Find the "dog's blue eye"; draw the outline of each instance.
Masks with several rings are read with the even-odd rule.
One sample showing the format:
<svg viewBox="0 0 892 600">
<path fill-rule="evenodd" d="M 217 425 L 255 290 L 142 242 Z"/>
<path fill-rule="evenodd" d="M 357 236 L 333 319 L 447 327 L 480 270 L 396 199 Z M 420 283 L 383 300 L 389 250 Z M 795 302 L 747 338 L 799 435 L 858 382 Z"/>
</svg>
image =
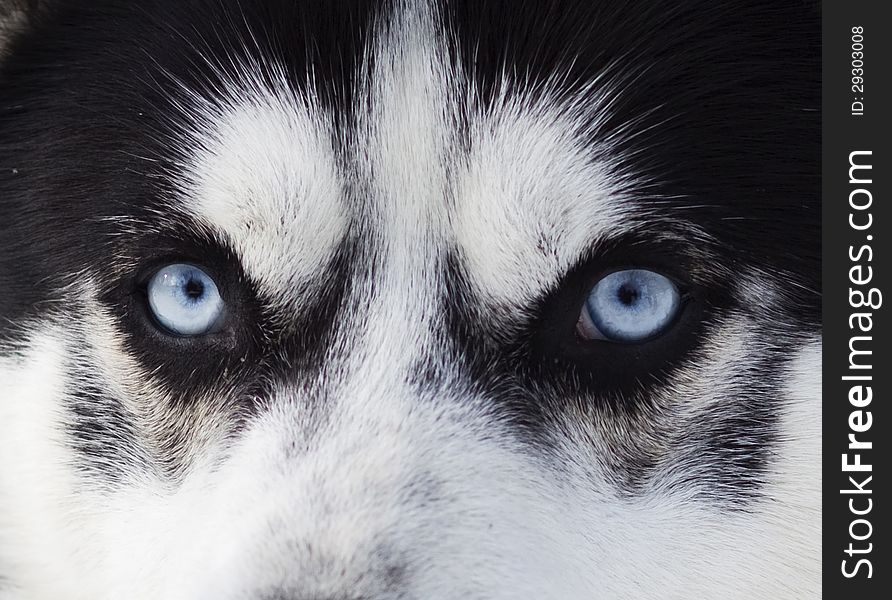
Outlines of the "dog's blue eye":
<svg viewBox="0 0 892 600">
<path fill-rule="evenodd" d="M 662 332 L 672 323 L 680 308 L 681 300 L 678 288 L 670 279 L 658 273 L 642 269 L 629 269 L 610 273 L 597 282 L 589 294 L 579 320 L 578 329 L 583 338 L 625 342 L 638 342 L 654 336 Z"/>
<path fill-rule="evenodd" d="M 187 264 L 171 264 L 158 271 L 148 283 L 147 292 L 149 308 L 159 324 L 172 333 L 185 336 L 196 336 L 210 332 L 219 321 L 223 311 L 224 304 L 217 287 L 212 278 L 200 268 Z"/>
</svg>

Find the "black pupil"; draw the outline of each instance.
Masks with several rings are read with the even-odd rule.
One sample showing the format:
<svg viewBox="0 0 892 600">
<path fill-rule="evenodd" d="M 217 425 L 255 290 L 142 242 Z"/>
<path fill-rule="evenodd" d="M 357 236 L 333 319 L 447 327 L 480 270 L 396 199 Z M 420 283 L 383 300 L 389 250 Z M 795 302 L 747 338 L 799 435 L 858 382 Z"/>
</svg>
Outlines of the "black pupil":
<svg viewBox="0 0 892 600">
<path fill-rule="evenodd" d="M 185 288 L 186 294 L 190 299 L 194 300 L 198 299 L 203 296 L 204 290 L 204 285 L 199 281 L 194 278 L 190 278 L 186 284 Z"/>
<path fill-rule="evenodd" d="M 617 297 L 622 304 L 626 306 L 631 306 L 635 304 L 639 297 L 639 290 L 636 288 L 628 284 L 622 284 L 617 291 Z"/>
</svg>

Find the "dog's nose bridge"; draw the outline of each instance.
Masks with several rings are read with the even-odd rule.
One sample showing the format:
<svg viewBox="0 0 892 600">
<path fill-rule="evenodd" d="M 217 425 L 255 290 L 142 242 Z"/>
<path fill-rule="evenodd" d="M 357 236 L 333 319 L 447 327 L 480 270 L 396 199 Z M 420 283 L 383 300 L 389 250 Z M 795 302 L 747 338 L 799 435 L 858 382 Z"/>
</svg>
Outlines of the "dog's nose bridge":
<svg viewBox="0 0 892 600">
<path fill-rule="evenodd" d="M 388 578 L 404 567 L 411 580 L 419 555 L 446 558 L 453 551 L 448 539 L 467 539 L 473 560 L 483 560 L 491 550 L 475 534 L 494 526 L 505 536 L 520 528 L 509 519 L 501 524 L 490 499 L 499 495 L 525 501 L 537 494 L 518 473 L 531 473 L 525 460 L 507 448 L 507 424 L 492 420 L 480 398 L 460 383 L 421 391 L 406 382 L 397 383 L 391 373 L 374 375 L 370 369 L 353 375 L 326 399 L 330 409 L 318 418 L 302 404 L 300 391 L 293 389 L 247 429 L 232 462 L 224 466 L 225 487 L 217 491 L 225 500 L 212 522 L 226 521 L 238 542 L 208 558 L 212 574 L 225 574 L 235 565 L 251 574 L 248 593 L 235 596 L 224 585 L 226 577 L 203 579 L 195 584 L 221 594 L 201 597 L 393 598 L 393 589 L 405 591 L 405 581 L 387 585 Z M 314 421 L 303 439 L 295 431 Z"/>
<path fill-rule="evenodd" d="M 439 459 L 429 451 L 435 418 L 397 393 L 383 399 L 378 391 L 360 396 L 356 385 L 344 391 L 310 443 L 295 452 L 289 441 L 293 422 L 275 418 L 267 430 L 248 440 L 248 450 L 258 462 L 238 464 L 239 479 L 229 496 L 244 495 L 246 489 L 264 490 L 250 493 L 250 512 L 235 525 L 248 546 L 240 545 L 236 555 L 225 555 L 224 565 L 236 560 L 248 561 L 260 580 L 253 580 L 258 598 L 383 598 L 397 584 L 392 578 L 401 571 L 405 550 L 399 543 L 412 538 L 405 534 L 407 514 L 419 519 L 424 513 L 437 513 L 436 476 L 442 469 L 435 464 Z M 284 565 L 283 572 L 269 572 L 263 564 Z M 262 477 L 258 485 L 245 487 L 246 477 Z M 272 430 L 277 432 L 277 443 L 269 443 Z M 220 590 L 226 598 L 232 590 Z"/>
<path fill-rule="evenodd" d="M 435 266 L 423 261 L 395 258 L 391 261 L 386 259 L 374 279 L 366 282 L 358 292 L 353 305 L 363 304 L 363 317 L 352 320 L 351 329 L 341 333 L 351 339 L 349 349 L 352 356 L 352 371 L 363 380 L 366 388 L 382 380 L 389 380 L 388 387 L 403 382 L 421 358 L 428 356 L 442 343 L 443 311 L 442 306 L 444 293 L 441 275 L 435 272 Z"/>
</svg>

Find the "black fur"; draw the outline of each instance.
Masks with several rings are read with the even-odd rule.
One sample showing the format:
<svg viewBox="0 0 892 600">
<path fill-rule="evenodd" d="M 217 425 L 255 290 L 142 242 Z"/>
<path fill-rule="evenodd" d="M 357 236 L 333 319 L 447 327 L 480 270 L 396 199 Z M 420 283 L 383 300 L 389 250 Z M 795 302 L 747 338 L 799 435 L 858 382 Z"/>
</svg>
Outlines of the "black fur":
<svg viewBox="0 0 892 600">
<path fill-rule="evenodd" d="M 616 173 L 646 173 L 660 184 L 641 188 L 637 205 L 668 218 L 682 233 L 687 222 L 718 242 L 703 248 L 699 238 L 656 244 L 630 238 L 593 251 L 531 310 L 535 318 L 515 330 L 481 308 L 463 280 L 460 255 L 444 266 L 445 339 L 457 365 L 529 439 L 544 440 L 553 415 L 582 404 L 635 413 L 644 388 L 663 386 L 676 367 L 696 355 L 703 329 L 731 311 L 747 311 L 733 292 L 734 275 L 756 268 L 787 281 L 791 335 L 817 330 L 820 316 L 819 221 L 820 76 L 819 13 L 813 5 L 793 2 L 633 1 L 558 2 L 445 0 L 440 13 L 452 52 L 483 91 L 484 103 L 498 91 L 502 69 L 540 84 L 557 73 L 567 73 L 560 85 L 569 95 L 600 74 L 614 96 L 614 110 L 596 134 L 606 137 L 628 129 L 642 133 L 618 138 Z M 226 72 L 232 57 L 273 57 L 286 66 L 291 85 L 303 86 L 311 69 L 319 85 L 319 99 L 339 115 L 338 128 L 349 143 L 357 71 L 370 30 L 393 11 L 393 1 L 295 2 L 289 0 L 79 1 L 59 0 L 35 6 L 29 28 L 11 42 L 0 79 L 0 344 L 19 339 L 18 324 L 56 303 L 70 301 L 60 289 L 84 269 L 108 283 L 101 300 L 128 331 L 127 346 L 178 398 L 186 411 L 191 390 L 219 384 L 217 374 L 228 372 L 227 393 L 248 403 L 271 382 L 298 378 L 301 371 L 318 369 L 360 266 L 362 240 L 345 239 L 335 260 L 321 271 L 318 299 L 283 332 L 230 251 L 190 226 L 163 236 L 149 228 L 178 166 L 173 103 L 190 103 L 178 83 L 209 96 L 221 77 L 208 69 L 208 61 Z M 685 282 L 689 302 L 675 327 L 664 337 L 636 346 L 584 343 L 574 336 L 575 318 L 587 288 L 607 267 L 642 262 L 665 268 Z M 224 334 L 188 341 L 160 333 L 146 317 L 139 283 L 152 268 L 171 258 L 190 259 L 215 270 L 235 311 Z M 708 422 L 698 447 L 712 458 L 719 487 L 736 483 L 754 488 L 768 457 L 747 451 L 753 444 L 768 447 L 775 433 L 773 410 L 752 400 L 771 392 L 769 383 L 738 401 L 741 415 Z M 87 407 L 91 398 L 102 402 L 101 390 L 79 390 L 73 445 L 86 455 L 109 453 Z M 633 491 L 646 483 L 656 461 L 650 456 L 626 456 L 626 488 Z M 444 379 L 423 357 L 414 382 L 434 388 Z M 561 407 L 540 402 L 544 388 L 567 400 Z M 786 347 L 781 344 L 771 350 L 779 362 Z"/>
</svg>

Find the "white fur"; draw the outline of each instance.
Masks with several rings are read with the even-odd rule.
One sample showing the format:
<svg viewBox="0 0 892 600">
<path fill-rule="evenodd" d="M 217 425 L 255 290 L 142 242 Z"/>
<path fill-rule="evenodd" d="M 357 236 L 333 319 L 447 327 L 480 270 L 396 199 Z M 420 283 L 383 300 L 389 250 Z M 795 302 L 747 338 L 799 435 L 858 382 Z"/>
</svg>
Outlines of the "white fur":
<svg viewBox="0 0 892 600">
<path fill-rule="evenodd" d="M 328 413 L 314 432 L 298 389 L 281 388 L 235 441 L 223 442 L 213 411 L 204 412 L 205 436 L 192 442 L 189 470 L 173 484 L 149 468 L 115 490 L 80 483 L 63 438 L 65 386 L 85 373 L 108 384 L 131 412 L 148 457 L 155 456 L 163 392 L 125 351 L 114 316 L 100 309 L 89 281 L 79 285 L 83 322 L 60 319 L 24 326 L 32 332 L 19 355 L 0 359 L 0 561 L 13 581 L 10 600 L 246 599 L 281 588 L 313 597 L 424 598 L 580 600 L 595 598 L 804 598 L 821 594 L 817 539 L 820 534 L 820 341 L 804 342 L 781 390 L 780 439 L 764 496 L 746 511 L 730 512 L 670 489 L 675 473 L 667 469 L 637 498 L 617 492 L 598 456 L 611 441 L 572 416 L 554 436 L 563 464 L 530 453 L 484 398 L 459 392 L 469 386 L 457 376 L 435 397 L 419 397 L 406 383 L 406 372 L 432 341 L 438 319 L 436 298 L 443 289 L 438 262 L 451 248 L 461 251 L 476 291 L 495 306 L 522 308 L 560 278 L 594 242 L 634 227 L 627 175 L 618 178 L 608 162 L 593 160 L 574 105 L 525 95 L 506 97 L 484 112 L 470 96 L 456 95 L 465 75 L 447 60 L 435 18 L 424 7 L 402 10 L 371 45 L 379 60 L 360 77 L 372 103 L 359 109 L 359 134 L 346 154 L 336 149 L 329 116 L 317 109 L 312 93 L 295 92 L 283 79 L 268 87 L 251 70 L 279 73 L 277 65 L 243 65 L 246 76 L 219 91 L 180 139 L 187 175 L 179 181 L 172 207 L 203 222 L 234 249 L 247 272 L 273 300 L 284 320 L 301 309 L 318 273 L 355 222 L 365 219 L 377 236 L 366 258 L 381 269 L 352 300 L 369 300 L 348 339 L 334 345 L 350 354 L 337 378 L 312 383 L 327 390 Z M 733 315 L 710 332 L 704 351 L 660 398 L 682 424 L 739 392 L 727 374 L 752 362 L 758 325 L 750 314 Z M 453 131 L 458 116 L 469 122 L 473 149 L 461 156 Z M 74 348 L 82 332 L 90 341 L 87 348 Z"/>
<path fill-rule="evenodd" d="M 337 594 L 345 581 L 356 581 L 356 591 L 375 590 L 379 544 L 405 568 L 411 590 L 423 598 L 486 597 L 588 598 L 596 589 L 602 596 L 744 598 L 777 596 L 780 581 L 793 599 L 821 591 L 814 535 L 804 524 L 820 525 L 820 472 L 814 456 L 820 435 L 820 386 L 814 375 L 820 362 L 817 343 L 807 346 L 789 372 L 789 402 L 780 426 L 786 433 L 767 496 L 753 511 L 729 514 L 658 493 L 635 500 L 618 500 L 607 484 L 592 479 L 592 456 L 567 461 L 560 476 L 520 451 L 477 403 L 443 397 L 429 403 L 399 391 L 398 374 L 372 363 L 360 368 L 342 390 L 329 426 L 295 459 L 288 452 L 300 442 L 296 398 L 287 391 L 232 449 L 223 469 L 215 472 L 201 466 L 175 491 L 148 480 L 108 496 L 75 490 L 64 448 L 54 431 L 61 355 L 52 334 L 39 334 L 23 366 L 1 368 L 9 393 L 30 403 L 4 403 L 3 422 L 17 422 L 20 437 L 4 436 L 0 447 L 5 532 L 16 531 L 15 539 L 6 538 L 4 563 L 22 565 L 17 573 L 33 598 L 248 598 L 251 591 L 291 581 L 297 589 Z M 420 490 L 433 483 L 432 496 L 414 502 L 407 488 L 422 473 L 434 481 L 415 481 Z M 53 565 L 54 578 L 43 578 L 42 561 Z"/>
</svg>

